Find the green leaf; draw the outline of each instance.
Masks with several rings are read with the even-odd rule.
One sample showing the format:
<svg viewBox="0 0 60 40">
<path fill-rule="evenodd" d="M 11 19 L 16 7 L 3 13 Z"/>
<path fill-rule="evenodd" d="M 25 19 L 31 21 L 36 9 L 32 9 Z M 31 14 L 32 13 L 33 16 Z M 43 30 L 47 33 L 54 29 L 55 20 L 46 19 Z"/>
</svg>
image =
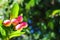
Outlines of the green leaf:
<svg viewBox="0 0 60 40">
<path fill-rule="evenodd" d="M 37 39 L 38 39 L 40 34 L 33 34 L 34 38 Z"/>
<path fill-rule="evenodd" d="M 5 9 L 6 8 L 8 4 L 8 0 L 0 0 L 0 8 L 1 8 Z"/>
<path fill-rule="evenodd" d="M 2 20 L 0 20 L 0 27 L 2 24 Z"/>
<path fill-rule="evenodd" d="M 2 27 L 2 20 L 0 20 L 0 32 L 2 36 L 6 36 L 6 32 L 5 31 Z"/>
<path fill-rule="evenodd" d="M 26 32 L 22 32 L 19 30 L 15 31 L 13 31 L 9 36 L 9 38 L 11 38 L 19 36 L 25 33 Z"/>
<path fill-rule="evenodd" d="M 27 3 L 25 8 L 29 10 L 31 8 L 29 7 L 33 7 L 35 4 L 35 0 L 30 0 L 29 3 Z"/>
<path fill-rule="evenodd" d="M 55 16 L 58 12 L 59 14 L 60 10 L 55 10 L 52 12 L 52 16 Z"/>
<path fill-rule="evenodd" d="M 51 14 L 52 10 L 47 10 L 46 13 L 46 18 L 49 18 Z"/>
<path fill-rule="evenodd" d="M 24 21 L 28 22 L 27 21 L 27 18 L 28 17 L 24 16 Z"/>
<path fill-rule="evenodd" d="M 0 32 L 2 36 L 6 36 L 6 32 L 2 27 L 1 25 L 0 28 Z"/>
<path fill-rule="evenodd" d="M 12 8 L 11 11 L 10 15 L 10 19 L 18 17 L 19 7 L 18 3 L 15 3 Z"/>
<path fill-rule="evenodd" d="M 43 31 L 47 29 L 46 25 L 43 21 L 41 24 L 42 28 Z"/>
<path fill-rule="evenodd" d="M 1 0 L 0 0 L 1 3 L 3 1 Z"/>
<path fill-rule="evenodd" d="M 44 40 L 51 40 L 47 38 L 49 37 L 45 37 L 41 39 Z"/>
<path fill-rule="evenodd" d="M 38 6 L 39 2 L 41 2 L 41 0 L 40 0 L 35 0 L 35 2 Z"/>
<path fill-rule="evenodd" d="M 48 23 L 48 26 L 51 27 L 49 28 L 53 30 L 54 28 L 54 23 L 52 21 Z"/>
<path fill-rule="evenodd" d="M 53 31 L 51 34 L 51 37 L 55 38 L 53 37 L 55 37 L 55 33 Z"/>
</svg>

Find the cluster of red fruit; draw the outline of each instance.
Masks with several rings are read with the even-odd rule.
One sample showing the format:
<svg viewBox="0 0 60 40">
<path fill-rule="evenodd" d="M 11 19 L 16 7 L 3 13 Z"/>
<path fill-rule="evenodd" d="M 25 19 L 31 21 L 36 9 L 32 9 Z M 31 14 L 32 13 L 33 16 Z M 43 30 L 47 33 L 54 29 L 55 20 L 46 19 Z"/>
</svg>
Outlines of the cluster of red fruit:
<svg viewBox="0 0 60 40">
<path fill-rule="evenodd" d="M 22 30 L 22 29 L 27 27 L 28 26 L 27 22 L 23 22 L 23 17 L 21 16 L 17 16 L 19 17 L 11 20 L 4 20 L 3 25 L 7 27 L 11 26 L 11 24 L 14 26 L 15 30 Z"/>
</svg>

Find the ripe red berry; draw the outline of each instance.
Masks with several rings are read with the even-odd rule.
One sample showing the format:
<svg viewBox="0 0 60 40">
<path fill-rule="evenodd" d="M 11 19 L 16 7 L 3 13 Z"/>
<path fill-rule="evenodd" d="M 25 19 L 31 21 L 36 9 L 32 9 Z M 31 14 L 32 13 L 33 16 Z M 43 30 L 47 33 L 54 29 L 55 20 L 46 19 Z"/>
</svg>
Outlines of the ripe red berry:
<svg viewBox="0 0 60 40">
<path fill-rule="evenodd" d="M 11 25 L 11 21 L 9 20 L 5 20 L 3 23 L 3 25 L 7 27 Z"/>
<path fill-rule="evenodd" d="M 28 23 L 26 22 L 22 22 L 21 24 L 25 29 L 28 25 Z"/>
<path fill-rule="evenodd" d="M 11 22 L 15 27 L 19 22 L 17 19 L 12 19 Z"/>
<path fill-rule="evenodd" d="M 16 27 L 15 25 L 15 30 L 20 30 L 20 32 L 23 28 L 24 27 L 20 24 L 19 23 Z"/>
<path fill-rule="evenodd" d="M 18 16 L 17 20 L 20 22 L 24 21 L 23 20 L 23 17 L 22 16 Z"/>
</svg>

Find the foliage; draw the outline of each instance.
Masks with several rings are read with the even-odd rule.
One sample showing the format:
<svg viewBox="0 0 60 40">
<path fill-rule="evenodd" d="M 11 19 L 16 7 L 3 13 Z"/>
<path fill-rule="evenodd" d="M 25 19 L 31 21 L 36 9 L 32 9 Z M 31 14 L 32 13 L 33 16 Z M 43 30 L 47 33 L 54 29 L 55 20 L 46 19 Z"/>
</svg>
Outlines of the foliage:
<svg viewBox="0 0 60 40">
<path fill-rule="evenodd" d="M 25 32 L 25 34 L 17 38 L 18 39 L 20 40 L 21 39 L 22 40 L 30 40 L 28 39 L 33 40 L 59 40 L 60 38 L 60 34 L 59 36 L 60 32 L 60 0 L 7 0 L 9 1 L 5 3 L 6 2 L 1 2 L 1 4 L 3 6 L 0 6 L 0 12 L 1 11 L 1 9 L 3 9 L 2 12 L 1 12 L 0 13 L 2 13 L 2 15 L 0 14 L 1 18 L 3 16 L 4 17 L 0 19 L 4 20 L 6 19 L 9 18 L 7 19 L 12 18 L 16 18 L 18 14 L 19 15 L 23 15 L 24 21 L 28 22 L 29 26 L 28 25 L 27 29 L 25 29 L 21 30 Z M 2 3 L 6 4 L 4 6 Z M 15 36 L 14 34 L 13 36 Z M 15 4 L 15 5 L 14 6 L 14 4 Z M 18 5 L 19 5 L 19 6 L 18 7 Z M 16 10 L 17 10 L 17 11 L 16 12 Z M 9 17 L 9 15 L 10 15 L 10 16 Z M 13 15 L 14 15 L 14 16 L 13 17 Z M 5 19 L 3 19 L 3 18 L 4 18 Z M 3 30 L 4 30 L 4 29 L 3 28 Z M 0 30 L 0 32 L 1 32 L 1 31 Z M 22 37 L 23 38 L 21 38 L 21 37 Z M 15 39 L 14 38 L 14 40 L 15 40 Z M 20 39 L 19 39 L 19 38 L 20 38 Z"/>
</svg>

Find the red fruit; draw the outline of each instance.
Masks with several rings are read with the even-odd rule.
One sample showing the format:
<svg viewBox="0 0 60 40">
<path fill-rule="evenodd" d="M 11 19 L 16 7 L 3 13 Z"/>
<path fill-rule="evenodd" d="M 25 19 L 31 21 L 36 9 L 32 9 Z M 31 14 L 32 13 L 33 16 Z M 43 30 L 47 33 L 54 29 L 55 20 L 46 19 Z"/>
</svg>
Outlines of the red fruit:
<svg viewBox="0 0 60 40">
<path fill-rule="evenodd" d="M 20 32 L 23 28 L 24 27 L 20 24 L 18 24 L 15 28 L 15 30 L 20 30 Z"/>
<path fill-rule="evenodd" d="M 3 23 L 4 27 L 5 25 L 6 27 L 11 25 L 11 21 L 9 20 L 5 20 Z"/>
<path fill-rule="evenodd" d="M 23 17 L 22 16 L 18 16 L 17 20 L 20 22 L 24 21 L 23 20 Z"/>
<path fill-rule="evenodd" d="M 11 22 L 15 27 L 19 22 L 17 19 L 12 19 Z"/>
<path fill-rule="evenodd" d="M 21 24 L 25 29 L 28 25 L 28 23 L 26 22 L 22 22 Z"/>
<path fill-rule="evenodd" d="M 22 30 L 22 29 L 27 27 L 28 26 L 27 22 L 22 22 L 22 23 L 17 25 L 16 27 L 15 25 L 15 30 Z"/>
</svg>

